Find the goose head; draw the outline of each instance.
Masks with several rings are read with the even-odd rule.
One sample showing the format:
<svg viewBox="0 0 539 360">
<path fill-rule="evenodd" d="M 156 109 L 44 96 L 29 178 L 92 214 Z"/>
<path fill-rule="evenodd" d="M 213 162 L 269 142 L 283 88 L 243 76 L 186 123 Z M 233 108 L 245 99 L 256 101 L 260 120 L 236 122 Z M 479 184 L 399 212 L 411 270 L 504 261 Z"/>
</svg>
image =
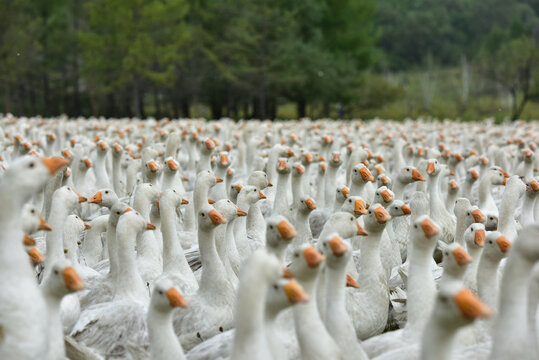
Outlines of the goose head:
<svg viewBox="0 0 539 360">
<path fill-rule="evenodd" d="M 301 161 L 303 166 L 309 166 L 314 160 L 314 155 L 309 152 L 303 152 L 302 156 L 301 157 Z"/>
<path fill-rule="evenodd" d="M 363 184 L 369 182 L 374 182 L 375 180 L 373 175 L 372 174 L 364 164 L 360 163 L 360 164 L 356 165 L 353 169 L 351 177 L 352 181 L 356 184 Z"/>
<path fill-rule="evenodd" d="M 270 187 L 274 185 L 268 180 L 267 175 L 264 171 L 253 171 L 250 175 L 247 181 L 247 185 L 252 185 L 256 187 L 261 190 L 265 189 L 266 187 Z"/>
<path fill-rule="evenodd" d="M 398 217 L 402 216 L 409 215 L 411 214 L 411 210 L 409 206 L 405 204 L 402 200 L 397 199 L 392 202 L 387 208 L 391 217 Z"/>
<path fill-rule="evenodd" d="M 161 173 L 163 168 L 161 164 L 156 161 L 152 159 L 146 162 L 145 165 L 144 171 L 146 175 L 149 179 L 153 179 L 158 177 Z"/>
<path fill-rule="evenodd" d="M 211 139 L 209 138 L 207 138 L 200 142 L 200 150 L 203 154 L 210 155 L 214 150 L 216 146 L 215 142 Z"/>
<path fill-rule="evenodd" d="M 461 277 L 464 273 L 466 271 L 467 265 L 473 261 L 473 259 L 464 248 L 457 243 L 452 243 L 443 247 L 442 251 L 443 257 L 442 265 L 443 267 L 443 271 L 448 273 L 455 277 Z"/>
<path fill-rule="evenodd" d="M 292 176 L 295 178 L 301 178 L 305 172 L 305 169 L 303 165 L 299 162 L 296 162 L 292 164 L 291 169 Z"/>
<path fill-rule="evenodd" d="M 346 267 L 351 257 L 351 247 L 349 243 L 341 238 L 337 233 L 332 233 L 321 240 L 321 246 L 322 252 L 326 259 L 326 265 L 330 268 L 337 269 L 341 269 Z"/>
<path fill-rule="evenodd" d="M 532 179 L 526 182 L 526 196 L 528 196 L 530 198 L 535 198 L 538 194 L 539 196 L 539 181 L 537 181 L 536 179 Z"/>
<path fill-rule="evenodd" d="M 422 215 L 415 220 L 410 230 L 411 238 L 413 242 L 413 246 L 418 248 L 430 250 L 431 248 L 433 251 L 436 244 L 439 236 L 440 228 L 428 215 Z"/>
<path fill-rule="evenodd" d="M 143 232 L 147 230 L 155 230 L 156 226 L 146 221 L 140 213 L 129 208 L 125 210 L 120 216 L 118 220 L 118 227 L 122 223 L 127 224 L 129 228 L 134 230 L 137 234 Z"/>
<path fill-rule="evenodd" d="M 512 248 L 511 252 L 518 252 L 522 257 L 528 261 L 533 262 L 539 261 L 539 243 L 536 241 L 539 237 L 539 225 L 535 224 L 528 226 L 521 230 L 518 237 L 514 242 L 511 247 Z"/>
<path fill-rule="evenodd" d="M 350 238 L 354 236 L 365 236 L 369 234 L 364 230 L 359 224 L 354 216 L 347 212 L 335 212 L 326 223 L 322 232 L 329 233 L 337 232 L 342 238 L 346 239 Z"/>
<path fill-rule="evenodd" d="M 471 225 L 473 223 L 484 223 L 487 221 L 487 217 L 481 211 L 478 207 L 474 205 L 475 206 L 468 206 L 467 210 L 466 211 L 466 225 L 467 227 Z"/>
<path fill-rule="evenodd" d="M 179 165 L 177 161 L 172 157 L 167 157 L 165 160 L 165 162 L 164 171 L 168 173 L 174 173 L 179 169 Z"/>
<path fill-rule="evenodd" d="M 498 231 L 492 231 L 487 234 L 484 244 L 482 255 L 495 262 L 501 261 L 507 254 L 511 246 L 511 242 L 504 236 Z"/>
<path fill-rule="evenodd" d="M 178 208 L 182 205 L 187 205 L 189 202 L 185 199 L 174 189 L 167 189 L 161 193 L 159 200 L 160 207 L 167 206 L 170 204 L 173 208 L 177 209 Z"/>
<path fill-rule="evenodd" d="M 379 174 L 376 179 L 378 188 L 379 187 L 386 186 L 387 188 L 391 188 L 392 184 L 392 182 L 391 178 L 384 173 L 381 174 Z"/>
<path fill-rule="evenodd" d="M 297 303 L 304 303 L 309 301 L 309 297 L 308 295 L 297 281 L 293 279 L 281 278 L 270 284 L 266 297 L 266 313 L 273 317 L 277 315 L 281 311 Z"/>
<path fill-rule="evenodd" d="M 150 304 L 151 308 L 156 311 L 163 313 L 167 313 L 177 308 L 188 308 L 188 301 L 182 296 L 178 290 L 173 284 L 171 280 L 167 279 L 161 279 L 155 283 L 152 293 Z"/>
<path fill-rule="evenodd" d="M 227 151 L 223 151 L 219 153 L 219 159 L 217 162 L 217 167 L 224 169 L 228 168 L 230 165 L 229 157 L 229 153 Z"/>
<path fill-rule="evenodd" d="M 53 195 L 53 199 L 59 199 L 62 203 L 66 205 L 68 209 L 72 209 L 79 203 L 85 202 L 88 200 L 76 192 L 72 187 L 68 186 L 63 186 L 55 191 Z"/>
<path fill-rule="evenodd" d="M 492 185 L 505 185 L 506 183 L 506 179 L 505 172 L 503 172 L 501 168 L 497 167 L 492 167 L 488 169 L 488 175 L 490 179 Z"/>
<path fill-rule="evenodd" d="M 252 205 L 258 201 L 267 198 L 260 191 L 258 187 L 251 185 L 247 185 L 242 187 L 241 186 L 240 192 L 238 195 L 238 203 L 245 201 L 247 204 Z"/>
<path fill-rule="evenodd" d="M 93 165 L 92 161 L 87 157 L 82 157 L 84 158 L 81 158 L 78 165 L 79 171 L 83 174 L 90 169 Z"/>
<path fill-rule="evenodd" d="M 133 209 L 131 208 L 126 204 L 119 202 L 117 203 L 111 207 L 111 209 L 108 222 L 113 228 L 116 227 L 119 219 L 123 214 L 133 211 Z"/>
<path fill-rule="evenodd" d="M 368 232 L 378 233 L 384 230 L 386 225 L 389 220 L 391 220 L 391 216 L 381 204 L 377 203 L 370 206 L 367 213 L 364 217 L 364 221 L 365 227 Z"/>
<path fill-rule="evenodd" d="M 221 199 L 214 204 L 214 208 L 227 220 L 227 224 L 239 217 L 248 215 L 229 199 Z"/>
<path fill-rule="evenodd" d="M 94 194 L 88 201 L 88 203 L 98 204 L 105 207 L 110 208 L 119 201 L 118 197 L 114 191 L 115 190 L 109 189 L 102 189 Z"/>
<path fill-rule="evenodd" d="M 60 260 L 54 264 L 48 277 L 44 280 L 43 287 L 44 291 L 49 295 L 59 299 L 71 293 L 85 289 L 85 284 L 72 266 L 70 262 L 66 260 Z"/>
<path fill-rule="evenodd" d="M 222 224 L 226 224 L 227 221 L 225 217 L 218 212 L 214 207 L 208 204 L 204 204 L 201 209 L 198 213 L 198 224 L 199 228 L 206 230 L 210 230 L 215 228 L 217 226 Z"/>
<path fill-rule="evenodd" d="M 297 205 L 298 211 L 302 213 L 303 214 L 309 214 L 317 208 L 316 205 L 315 200 L 310 197 L 304 195 L 300 197 L 299 202 Z"/>
<path fill-rule="evenodd" d="M 267 220 L 266 229 L 266 247 L 273 250 L 277 251 L 281 251 L 286 248 L 291 241 L 297 236 L 297 232 L 292 225 L 288 222 L 284 216 L 274 216 Z"/>
<path fill-rule="evenodd" d="M 464 239 L 466 243 L 468 249 L 479 249 L 483 248 L 486 234 L 484 225 L 480 223 L 472 223 L 466 230 L 464 234 Z"/>
<path fill-rule="evenodd" d="M 289 163 L 287 158 L 279 158 L 276 165 L 277 173 L 281 175 L 286 175 L 290 173 L 291 171 L 291 166 Z"/>
<path fill-rule="evenodd" d="M 535 158 L 534 152 L 531 149 L 527 148 L 523 150 L 522 150 L 520 154 L 520 159 L 524 162 L 529 164 L 534 162 Z"/>
<path fill-rule="evenodd" d="M 328 163 L 330 167 L 335 168 L 339 168 L 341 165 L 342 164 L 341 153 L 337 151 L 333 152 Z"/>
<path fill-rule="evenodd" d="M 348 187 L 344 186 L 338 186 L 336 190 L 336 200 L 338 204 L 342 204 L 348 197 L 350 193 L 350 191 Z"/>
<path fill-rule="evenodd" d="M 108 146 L 103 140 L 99 140 L 96 145 L 96 149 L 98 156 L 105 156 L 108 150 Z"/>
<path fill-rule="evenodd" d="M 455 195 L 458 193 L 459 189 L 459 187 L 456 181 L 454 180 L 450 180 L 448 185 L 448 193 L 451 195 Z"/>
<path fill-rule="evenodd" d="M 457 284 L 452 284 L 454 285 L 441 288 L 436 297 L 434 307 L 431 316 L 431 321 L 433 320 L 445 327 L 455 329 L 472 323 L 477 318 L 485 318 L 490 316 L 492 312 L 490 308 L 479 300 L 480 299 L 469 290 L 461 287 Z"/>
<path fill-rule="evenodd" d="M 21 194 L 24 200 L 43 187 L 53 174 L 68 164 L 68 161 L 60 157 L 38 158 L 31 156 L 23 156 L 13 161 L 3 174 L 1 182 L 5 184 L 9 184 L 12 191 Z"/>
<path fill-rule="evenodd" d="M 298 281 L 302 282 L 314 279 L 318 274 L 321 267 L 320 265 L 324 262 L 325 258 L 321 253 L 312 246 L 308 244 L 304 244 L 293 251 L 291 263 L 288 266 Z"/>
<path fill-rule="evenodd" d="M 350 213 L 358 217 L 367 214 L 367 209 L 369 205 L 362 197 L 358 196 L 350 196 L 344 202 L 341 208 L 341 211 Z"/>
<path fill-rule="evenodd" d="M 214 186 L 219 182 L 223 182 L 223 179 L 219 178 L 215 175 L 213 171 L 209 170 L 203 170 L 197 174 L 196 185 L 194 186 L 198 186 L 202 185 L 206 186 L 210 188 Z"/>
<path fill-rule="evenodd" d="M 112 156 L 115 158 L 121 158 L 123 153 L 123 149 L 121 145 L 117 143 L 114 143 L 112 147 Z"/>
<path fill-rule="evenodd" d="M 22 230 L 27 234 L 31 234 L 37 231 L 43 230 L 44 231 L 48 231 L 52 230 L 50 226 L 41 215 L 35 206 L 31 203 L 27 203 L 24 207 L 21 215 L 22 225 Z"/>
<path fill-rule="evenodd" d="M 144 200 L 149 202 L 153 204 L 154 203 L 158 201 L 161 194 L 161 193 L 157 187 L 150 183 L 142 183 L 138 185 L 137 186 L 135 192 L 135 197 L 137 197 L 137 199 L 140 195 Z"/>
<path fill-rule="evenodd" d="M 383 204 L 381 205 L 386 206 L 393 202 L 394 198 L 394 193 L 385 186 L 381 186 L 383 187 L 378 188 L 375 193 L 375 197 L 373 202 L 376 203 Z"/>
<path fill-rule="evenodd" d="M 467 170 L 466 175 L 466 181 L 473 184 L 478 178 L 479 180 L 479 175 L 478 171 L 472 168 L 471 168 Z"/>
<path fill-rule="evenodd" d="M 427 171 L 426 171 L 429 177 L 434 177 L 439 175 L 442 170 L 442 166 L 439 163 L 437 159 L 434 159 L 432 158 L 427 161 Z"/>
</svg>

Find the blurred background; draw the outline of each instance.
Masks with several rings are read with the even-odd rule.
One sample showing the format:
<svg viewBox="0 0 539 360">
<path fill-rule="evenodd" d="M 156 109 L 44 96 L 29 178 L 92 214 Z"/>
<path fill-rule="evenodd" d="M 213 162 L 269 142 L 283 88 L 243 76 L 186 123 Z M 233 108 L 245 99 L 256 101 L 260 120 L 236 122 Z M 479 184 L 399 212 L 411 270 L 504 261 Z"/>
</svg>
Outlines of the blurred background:
<svg viewBox="0 0 539 360">
<path fill-rule="evenodd" d="M 365 118 L 378 117 L 398 119 L 421 116 L 447 117 L 471 120 L 488 116 L 531 119 L 539 116 L 539 0 L 115 0 L 0 0 L 0 112 L 11 112 L 17 115 L 101 115 L 115 117 L 129 116 L 235 118 L 360 117 Z"/>
</svg>

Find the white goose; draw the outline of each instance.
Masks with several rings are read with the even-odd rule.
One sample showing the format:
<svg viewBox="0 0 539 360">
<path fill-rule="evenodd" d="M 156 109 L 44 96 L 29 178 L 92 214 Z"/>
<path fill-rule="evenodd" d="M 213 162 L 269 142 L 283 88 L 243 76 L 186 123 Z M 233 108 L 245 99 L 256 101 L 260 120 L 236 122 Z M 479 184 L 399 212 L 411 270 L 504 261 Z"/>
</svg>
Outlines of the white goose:
<svg viewBox="0 0 539 360">
<path fill-rule="evenodd" d="M 13 161 L 0 179 L 0 193 L 3 200 L 3 205 L 0 209 L 0 221 L 3 230 L 0 234 L 0 286 L 3 290 L 0 294 L 0 324 L 2 331 L 2 342 L 0 346 L 0 357 L 7 359 L 38 359 L 48 352 L 48 341 L 47 330 L 48 326 L 46 304 L 38 288 L 36 280 L 21 241 L 22 235 L 20 215 L 25 202 L 35 193 L 42 188 L 52 175 L 68 164 L 63 158 L 45 158 L 23 157 Z"/>
</svg>

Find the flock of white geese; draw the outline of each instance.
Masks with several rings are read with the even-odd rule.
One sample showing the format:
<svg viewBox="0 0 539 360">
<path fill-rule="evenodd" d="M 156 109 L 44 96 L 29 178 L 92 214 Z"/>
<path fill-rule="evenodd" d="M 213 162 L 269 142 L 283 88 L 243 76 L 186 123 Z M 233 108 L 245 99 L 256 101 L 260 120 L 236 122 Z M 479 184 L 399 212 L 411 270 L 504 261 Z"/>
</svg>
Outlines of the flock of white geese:
<svg viewBox="0 0 539 360">
<path fill-rule="evenodd" d="M 423 121 L 352 121 L 308 120 L 279 122 L 184 119 L 111 119 L 19 118 L 9 115 L 0 116 L 0 359 L 230 359 L 234 360 L 493 359 L 538 359 L 539 330 L 539 182 L 535 177 L 539 167 L 537 123 L 471 123 Z"/>
</svg>

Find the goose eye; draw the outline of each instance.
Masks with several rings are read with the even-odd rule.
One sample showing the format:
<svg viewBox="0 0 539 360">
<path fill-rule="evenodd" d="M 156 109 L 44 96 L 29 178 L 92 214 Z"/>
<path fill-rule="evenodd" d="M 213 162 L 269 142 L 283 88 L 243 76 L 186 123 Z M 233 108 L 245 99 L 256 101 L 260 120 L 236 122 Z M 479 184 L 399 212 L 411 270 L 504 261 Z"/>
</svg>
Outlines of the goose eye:
<svg viewBox="0 0 539 360">
<path fill-rule="evenodd" d="M 296 252 L 294 256 L 297 258 L 299 257 L 299 254 L 297 253 Z"/>
<path fill-rule="evenodd" d="M 55 275 L 58 275 L 59 274 L 58 270 L 54 270 Z"/>
<path fill-rule="evenodd" d="M 201 213 L 201 216 L 204 217 L 206 215 L 203 213 Z"/>
<path fill-rule="evenodd" d="M 417 229 L 419 227 L 417 225 L 413 225 L 415 226 L 413 227 Z"/>
<path fill-rule="evenodd" d="M 327 247 L 327 243 L 323 243 L 323 246 L 326 247 Z"/>
<path fill-rule="evenodd" d="M 398 210 L 398 207 L 396 205 L 395 210 Z"/>
<path fill-rule="evenodd" d="M 350 221 L 354 221 L 354 218 L 352 217 L 351 216 Z"/>
<path fill-rule="evenodd" d="M 32 208 L 31 213 L 34 214 L 35 212 L 34 208 L 33 210 Z"/>
<path fill-rule="evenodd" d="M 494 242 L 490 241 L 489 240 L 489 244 L 492 244 Z"/>
<path fill-rule="evenodd" d="M 274 284 L 273 287 L 275 290 L 278 290 L 278 285 L 276 284 Z"/>
<path fill-rule="evenodd" d="M 491 217 L 490 216 L 490 220 L 493 220 L 495 218 Z"/>
<path fill-rule="evenodd" d="M 445 252 L 444 255 L 447 256 L 449 255 L 448 252 Z"/>
<path fill-rule="evenodd" d="M 273 226 L 271 225 L 268 227 L 271 229 L 273 229 Z"/>
<path fill-rule="evenodd" d="M 67 187 L 67 190 L 71 191 L 71 188 L 69 187 Z"/>
<path fill-rule="evenodd" d="M 405 170 L 409 172 L 411 170 L 408 168 Z"/>
<path fill-rule="evenodd" d="M 256 189 L 254 189 L 253 192 L 256 192 Z"/>
<path fill-rule="evenodd" d="M 352 201 L 353 200 L 349 199 L 349 203 L 352 203 Z"/>
<path fill-rule="evenodd" d="M 121 215 L 120 214 L 119 210 L 118 212 L 116 212 L 117 215 Z"/>
<path fill-rule="evenodd" d="M 105 194 L 108 194 L 109 192 L 110 191 L 105 191 Z"/>
<path fill-rule="evenodd" d="M 174 193 L 177 193 L 175 192 L 177 191 L 173 190 Z"/>
<path fill-rule="evenodd" d="M 34 161 L 33 163 L 32 161 L 28 166 L 29 168 L 33 168 L 35 165 Z"/>
<path fill-rule="evenodd" d="M 159 291 L 159 294 L 162 295 L 163 295 L 163 291 Z"/>
<path fill-rule="evenodd" d="M 369 214 L 372 214 L 372 211 L 369 211 Z"/>
</svg>

